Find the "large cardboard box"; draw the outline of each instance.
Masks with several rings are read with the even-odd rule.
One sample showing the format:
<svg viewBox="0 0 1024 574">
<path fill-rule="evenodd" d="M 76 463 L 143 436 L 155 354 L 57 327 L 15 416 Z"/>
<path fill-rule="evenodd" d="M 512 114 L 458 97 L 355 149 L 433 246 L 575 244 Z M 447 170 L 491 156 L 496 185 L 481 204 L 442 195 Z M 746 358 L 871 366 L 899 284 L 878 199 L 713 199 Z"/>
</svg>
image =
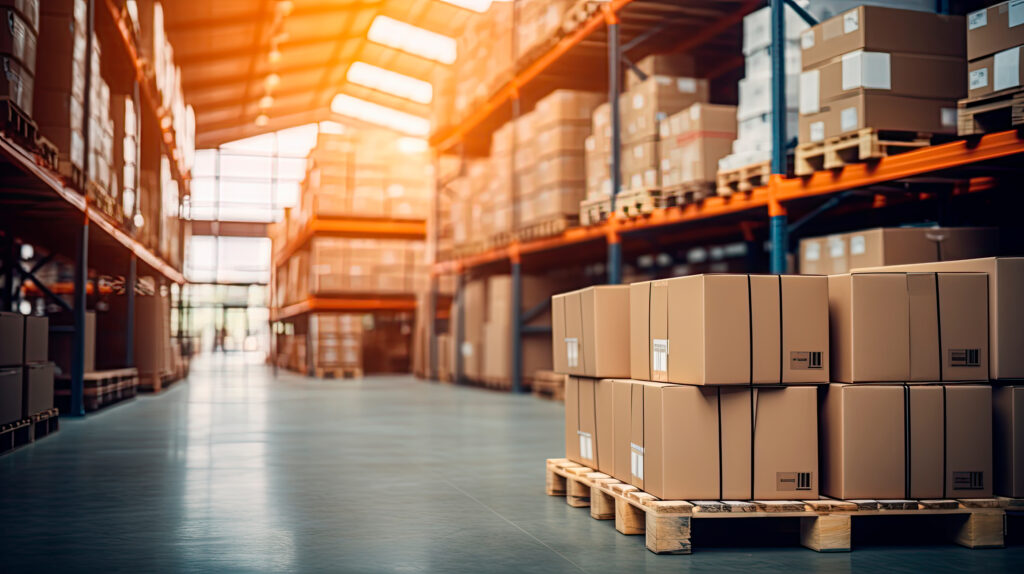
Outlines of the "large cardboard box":
<svg viewBox="0 0 1024 574">
<path fill-rule="evenodd" d="M 866 128 L 881 130 L 920 132 L 935 134 L 955 134 L 957 126 L 956 99 L 931 99 L 897 96 L 883 93 L 861 91 L 821 104 L 819 112 L 802 114 L 799 119 L 799 139 L 800 143 L 815 142 Z"/>
<path fill-rule="evenodd" d="M 565 422 L 566 457 L 573 461 L 595 469 L 599 469 L 596 400 L 596 380 L 587 378 L 575 377 L 567 377 L 565 397 L 566 401 Z"/>
<path fill-rule="evenodd" d="M 962 259 L 989 255 L 998 252 L 999 236 L 997 228 L 966 227 L 962 228 L 877 228 L 830 236 L 804 239 L 800 243 L 800 272 L 807 274 L 834 274 L 847 273 L 852 269 L 890 265 Z"/>
<path fill-rule="evenodd" d="M 993 392 L 994 493 L 1001 496 L 1014 497 L 1024 497 L 1024 386 L 995 386 Z"/>
<path fill-rule="evenodd" d="M 611 379 L 594 380 L 595 426 L 597 469 L 610 475 L 614 473 L 616 467 L 615 446 L 615 398 L 616 382 Z"/>
<path fill-rule="evenodd" d="M 24 351 L 24 318 L 20 313 L 0 312 L 0 366 L 14 366 L 22 364 Z"/>
<path fill-rule="evenodd" d="M 831 331 L 831 378 L 837 382 L 976 381 L 988 381 L 987 277 L 979 273 L 858 273 L 829 276 L 828 283 Z"/>
<path fill-rule="evenodd" d="M 25 316 L 24 349 L 24 364 L 48 361 L 49 321 L 46 316 Z"/>
<path fill-rule="evenodd" d="M 819 493 L 818 434 L 817 387 L 800 386 L 779 388 L 756 388 L 751 390 L 753 401 L 753 416 L 744 420 L 753 420 L 753 475 L 752 498 L 760 500 L 817 498 Z M 726 420 L 727 425 L 734 425 L 733 420 Z"/>
<path fill-rule="evenodd" d="M 730 153 L 737 132 L 736 107 L 698 103 L 662 121 L 660 127 L 659 149 L 661 184 L 666 187 L 694 182 L 712 182 L 716 180 L 719 159 Z"/>
<path fill-rule="evenodd" d="M 867 268 L 855 271 L 873 272 L 878 271 L 916 272 L 962 272 L 985 273 L 989 276 L 988 287 L 989 370 L 991 379 L 998 380 L 1024 379 L 1024 353 L 1019 352 L 1024 346 L 1024 332 L 1019 328 L 1024 322 L 1024 258 L 1008 257 L 987 258 L 894 266 L 879 268 Z"/>
<path fill-rule="evenodd" d="M 1024 4 L 1016 0 L 1011 0 L 994 4 L 986 8 L 971 13 L 967 15 L 966 56 L 970 62 L 1005 50 L 1017 46 L 1024 45 L 1024 12 Z"/>
<path fill-rule="evenodd" d="M 621 96 L 620 107 L 622 118 L 622 140 L 624 144 L 653 139 L 658 135 L 660 121 L 697 102 L 707 102 L 709 98 L 709 81 L 704 79 L 663 76 L 652 76 L 636 85 Z"/>
<path fill-rule="evenodd" d="M 838 498 L 979 498 L 991 495 L 992 449 L 989 431 L 991 424 L 991 388 L 982 385 L 859 385 L 833 384 L 828 386 L 821 410 L 822 494 Z"/>
<path fill-rule="evenodd" d="M 972 99 L 983 98 L 998 92 L 1017 90 L 1024 82 L 1024 68 L 1020 64 L 1021 55 L 1024 50 L 1021 46 L 1016 46 L 995 54 L 968 63 L 968 92 L 967 97 Z"/>
<path fill-rule="evenodd" d="M 702 385 L 802 384 L 827 382 L 829 373 L 827 281 L 824 277 L 798 276 L 698 275 L 640 284 L 630 289 L 631 376 L 666 382 Z M 642 361 L 650 366 L 631 368 L 635 361 Z"/>
<path fill-rule="evenodd" d="M 627 379 L 606 379 L 612 384 L 613 432 L 612 464 L 611 469 L 604 472 L 625 483 L 631 483 L 634 472 L 636 470 L 635 455 L 631 446 L 631 424 L 633 389 L 635 382 Z"/>
<path fill-rule="evenodd" d="M 22 419 L 23 368 L 19 365 L 9 367 L 0 367 L 0 425 L 1 425 Z"/>
<path fill-rule="evenodd" d="M 832 59 L 857 50 L 910 53 L 963 58 L 965 53 L 964 17 L 938 14 L 876 6 L 859 6 L 820 23 L 804 32 L 800 37 L 802 66 L 806 71 Z"/>
<path fill-rule="evenodd" d="M 54 402 L 54 363 L 36 363 L 24 366 L 24 379 L 21 405 L 22 419 L 53 408 Z"/>
<path fill-rule="evenodd" d="M 483 366 L 486 316 L 486 282 L 482 280 L 475 280 L 466 283 L 462 295 L 464 299 L 463 334 L 463 341 L 459 350 L 462 355 L 463 375 L 471 379 L 478 379 L 483 376 Z"/>
<path fill-rule="evenodd" d="M 685 53 L 675 53 L 673 54 L 652 54 L 636 62 L 635 66 L 645 77 L 640 77 L 633 68 L 626 67 L 626 87 L 629 89 L 641 83 L 650 76 L 693 77 L 697 74 L 694 55 Z"/>
<path fill-rule="evenodd" d="M 622 335 L 629 330 L 629 286 L 595 286 L 552 297 L 553 323 L 553 349 L 556 371 L 566 374 L 605 378 L 620 378 L 629 376 L 630 370 L 628 349 L 622 340 Z"/>
<path fill-rule="evenodd" d="M 667 384 L 638 386 L 643 390 L 643 491 L 663 499 L 719 499 L 721 494 L 720 473 L 718 392 L 717 388 Z"/>
</svg>

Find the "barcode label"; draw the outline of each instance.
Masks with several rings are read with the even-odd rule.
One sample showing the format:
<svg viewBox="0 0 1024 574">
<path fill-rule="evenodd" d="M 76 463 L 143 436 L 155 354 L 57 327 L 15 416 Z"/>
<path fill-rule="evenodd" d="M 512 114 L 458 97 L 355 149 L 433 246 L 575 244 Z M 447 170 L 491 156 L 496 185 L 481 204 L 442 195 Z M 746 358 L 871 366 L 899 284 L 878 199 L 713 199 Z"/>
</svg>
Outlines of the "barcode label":
<svg viewBox="0 0 1024 574">
<path fill-rule="evenodd" d="M 669 352 L 669 341 L 666 339 L 654 339 L 652 342 L 652 378 L 657 381 L 667 381 L 667 360 Z"/>
<path fill-rule="evenodd" d="M 631 451 L 631 474 L 638 479 L 643 480 L 644 452 L 644 448 L 633 443 L 630 443 Z"/>
<path fill-rule="evenodd" d="M 953 471 L 953 490 L 984 490 L 984 485 L 983 472 L 979 471 Z"/>
<path fill-rule="evenodd" d="M 800 491 L 813 489 L 813 473 L 809 472 L 777 472 L 777 485 L 776 487 L 778 491 Z"/>
<path fill-rule="evenodd" d="M 823 368 L 822 351 L 808 352 L 804 351 L 800 352 L 795 351 L 791 353 L 790 368 L 794 370 L 819 369 Z"/>
<path fill-rule="evenodd" d="M 980 349 L 949 349 L 949 367 L 980 367 Z"/>
<path fill-rule="evenodd" d="M 593 439 L 591 433 L 580 431 L 578 433 L 580 444 L 580 454 L 581 458 L 592 461 L 594 459 L 593 454 Z"/>
<path fill-rule="evenodd" d="M 565 338 L 566 347 L 567 363 L 568 367 L 575 368 L 579 366 L 579 346 L 577 338 Z"/>
<path fill-rule="evenodd" d="M 973 30 L 987 25 L 987 8 L 970 13 L 968 16 L 968 29 Z"/>
</svg>

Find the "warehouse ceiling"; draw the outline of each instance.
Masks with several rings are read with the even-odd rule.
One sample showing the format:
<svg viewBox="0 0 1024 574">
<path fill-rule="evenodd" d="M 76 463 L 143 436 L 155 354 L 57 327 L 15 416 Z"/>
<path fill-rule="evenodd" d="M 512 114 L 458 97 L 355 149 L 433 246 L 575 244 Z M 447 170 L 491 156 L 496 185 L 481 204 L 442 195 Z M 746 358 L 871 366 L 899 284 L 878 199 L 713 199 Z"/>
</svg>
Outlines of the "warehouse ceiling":
<svg viewBox="0 0 1024 574">
<path fill-rule="evenodd" d="M 473 12 L 435 0 L 176 0 L 164 3 L 166 31 L 174 49 L 176 63 L 181 67 L 186 100 L 196 108 L 198 148 L 210 148 L 232 140 L 329 118 L 330 101 L 340 92 L 423 117 L 428 116 L 429 106 L 346 82 L 346 74 L 351 63 L 359 61 L 429 82 L 442 64 L 366 40 L 369 27 L 379 14 L 451 37 L 457 37 Z"/>
</svg>

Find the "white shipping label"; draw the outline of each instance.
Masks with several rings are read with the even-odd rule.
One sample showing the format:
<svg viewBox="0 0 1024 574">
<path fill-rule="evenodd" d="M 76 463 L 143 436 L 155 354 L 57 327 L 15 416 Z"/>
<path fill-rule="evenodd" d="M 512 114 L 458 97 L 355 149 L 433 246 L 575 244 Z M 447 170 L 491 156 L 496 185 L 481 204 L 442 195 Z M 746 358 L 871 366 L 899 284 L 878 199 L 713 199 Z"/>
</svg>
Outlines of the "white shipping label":
<svg viewBox="0 0 1024 574">
<path fill-rule="evenodd" d="M 842 132 L 852 131 L 858 128 L 858 111 L 856 107 L 853 107 L 842 110 L 840 115 L 841 123 L 840 127 Z"/>
<path fill-rule="evenodd" d="M 983 27 L 987 25 L 987 9 L 983 9 L 973 12 L 968 15 L 968 30 L 974 30 Z"/>
<path fill-rule="evenodd" d="M 989 73 L 988 68 L 982 68 L 971 71 L 969 75 L 969 90 L 975 90 L 987 87 L 988 85 L 988 79 Z"/>
<path fill-rule="evenodd" d="M 464 342 L 461 346 L 461 352 L 464 357 L 473 357 L 473 347 L 472 343 L 468 342 Z"/>
<path fill-rule="evenodd" d="M 866 253 L 866 239 L 863 235 L 858 235 L 850 238 L 850 255 L 860 255 Z"/>
<path fill-rule="evenodd" d="M 644 467 L 644 448 L 634 443 L 630 443 L 631 451 L 631 474 L 642 481 L 644 477 L 643 473 Z"/>
<path fill-rule="evenodd" d="M 643 174 L 633 174 L 630 179 L 630 186 L 634 188 L 638 188 L 643 187 Z"/>
<path fill-rule="evenodd" d="M 658 379 L 659 374 L 663 381 L 667 376 L 667 362 L 669 351 L 669 341 L 666 339 L 654 339 L 652 342 L 652 378 Z"/>
<path fill-rule="evenodd" d="M 845 245 L 841 237 L 833 237 L 828 239 L 829 245 L 829 253 L 831 258 L 839 258 L 844 256 L 845 252 Z"/>
<path fill-rule="evenodd" d="M 638 159 L 642 159 L 644 156 L 644 145 L 640 145 L 633 148 L 633 154 L 634 158 Z"/>
<path fill-rule="evenodd" d="M 800 76 L 799 101 L 799 113 L 804 115 L 816 113 L 820 111 L 819 91 L 820 73 L 817 69 L 811 71 L 803 72 Z"/>
<path fill-rule="evenodd" d="M 689 109 L 689 114 L 690 120 L 694 121 L 698 121 L 701 116 L 701 111 L 702 109 L 700 105 L 692 105 Z"/>
<path fill-rule="evenodd" d="M 940 122 L 943 127 L 950 128 L 955 128 L 958 124 L 958 113 L 956 109 L 952 108 L 942 108 L 940 111 Z"/>
<path fill-rule="evenodd" d="M 1024 0 L 1010 0 L 1008 8 L 1008 27 L 1012 28 L 1024 24 Z"/>
<path fill-rule="evenodd" d="M 801 36 L 801 49 L 806 50 L 815 47 L 815 35 L 813 29 L 804 32 Z"/>
<path fill-rule="evenodd" d="M 579 367 L 579 343 L 578 338 L 565 338 L 567 361 L 567 366 L 571 368 L 575 368 Z"/>
<path fill-rule="evenodd" d="M 810 130 L 810 140 L 813 142 L 819 142 L 825 140 L 825 126 L 823 121 L 819 121 L 811 124 L 809 128 Z"/>
<path fill-rule="evenodd" d="M 818 261 L 820 258 L 820 244 L 815 241 L 806 243 L 806 248 L 804 256 L 805 260 L 810 261 Z"/>
<path fill-rule="evenodd" d="M 643 94 L 637 94 L 633 96 L 632 103 L 634 109 L 639 110 L 643 108 L 645 100 Z"/>
<path fill-rule="evenodd" d="M 697 80 L 693 78 L 678 78 L 676 84 L 677 90 L 682 93 L 687 93 L 692 94 L 697 92 Z"/>
<path fill-rule="evenodd" d="M 998 53 L 994 56 L 993 75 L 993 91 L 999 91 L 1018 86 L 1020 77 L 1020 47 L 1016 47 Z"/>
<path fill-rule="evenodd" d="M 593 460 L 593 439 L 591 434 L 579 430 L 578 433 L 580 444 L 580 457 L 589 460 Z"/>
<path fill-rule="evenodd" d="M 857 31 L 859 28 L 859 13 L 856 9 L 848 12 L 843 15 L 843 24 L 844 34 L 846 34 Z"/>
</svg>

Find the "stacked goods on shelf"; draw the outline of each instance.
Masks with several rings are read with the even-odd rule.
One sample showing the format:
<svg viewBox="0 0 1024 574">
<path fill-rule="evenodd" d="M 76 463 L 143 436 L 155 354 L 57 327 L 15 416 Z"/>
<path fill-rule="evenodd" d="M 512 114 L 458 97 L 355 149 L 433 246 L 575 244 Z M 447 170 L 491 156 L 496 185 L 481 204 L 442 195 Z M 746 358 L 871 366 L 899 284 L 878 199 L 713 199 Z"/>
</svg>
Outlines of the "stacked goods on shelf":
<svg viewBox="0 0 1024 574">
<path fill-rule="evenodd" d="M 848 163 L 873 159 L 928 145 L 934 135 L 955 133 L 957 120 L 956 101 L 967 94 L 963 79 L 966 72 L 964 22 L 962 17 L 871 6 L 861 6 L 819 24 L 801 34 L 801 55 L 799 141 L 795 162 L 795 173 L 804 175 L 820 169 L 838 168 Z"/>
<path fill-rule="evenodd" d="M 719 160 L 729 153 L 737 132 L 736 107 L 698 103 L 661 121 L 658 149 L 660 160 L 660 176 L 663 195 L 673 190 L 686 197 L 675 195 L 673 204 L 682 204 L 690 200 L 699 200 L 709 192 L 714 190 Z"/>
<path fill-rule="evenodd" d="M 40 17 L 39 40 L 46 49 L 39 51 L 34 100 L 33 116 L 38 125 L 39 133 L 58 148 L 60 173 L 83 192 L 85 183 L 82 179 L 85 166 L 84 113 L 87 46 L 87 2 L 83 0 L 61 0 L 56 2 L 47 2 L 42 8 Z"/>
<path fill-rule="evenodd" d="M 847 273 L 852 269 L 914 263 L 968 259 L 998 254 L 999 237 L 997 228 L 960 228 L 912 227 L 908 228 L 880 228 L 802 239 L 799 246 L 799 272 L 803 274 L 832 274 Z"/>
<path fill-rule="evenodd" d="M 966 42 L 968 85 L 967 97 L 959 103 L 958 132 L 961 136 L 1008 129 L 1021 124 L 1024 120 L 1013 113 L 1014 106 L 1020 106 L 1024 73 L 1020 63 L 1024 42 L 1024 5 L 1014 1 L 1004 1 L 968 15 Z"/>
<path fill-rule="evenodd" d="M 435 88 L 435 105 L 442 109 L 449 109 L 454 113 L 442 120 L 452 126 L 468 115 L 510 79 L 513 65 L 513 5 L 509 3 L 495 3 L 484 13 L 471 16 L 463 32 L 458 36 L 456 50 L 458 58 L 453 65 L 451 74 L 439 79 L 454 83 L 448 87 L 441 85 Z M 455 98 L 450 103 L 444 100 L 445 95 Z M 435 124 L 436 129 L 444 126 Z"/>
<path fill-rule="evenodd" d="M 135 299 L 134 330 L 136 334 L 134 348 L 134 357 L 140 383 L 140 388 L 155 392 L 161 391 L 166 384 L 172 381 L 175 372 L 174 357 L 171 340 L 170 318 L 170 298 L 166 287 L 158 287 L 152 295 L 137 295 Z"/>
<path fill-rule="evenodd" d="M 139 118 L 134 98 L 124 95 L 114 93 L 111 97 L 111 112 L 114 124 L 113 145 L 113 178 L 120 182 L 119 196 L 115 207 L 116 219 L 134 224 L 133 219 L 136 212 L 137 200 L 140 152 L 140 141 Z"/>
<path fill-rule="evenodd" d="M 598 286 L 552 297 L 554 371 L 570 376 L 566 387 L 566 457 L 664 499 L 714 500 L 809 500 L 821 495 L 843 499 L 919 499 L 992 497 L 994 476 L 997 494 L 1019 495 L 1022 456 L 1015 417 L 1024 411 L 1024 390 L 998 386 L 993 404 L 993 385 L 1024 377 L 1019 328 L 1024 258 L 995 258 L 885 267 L 832 276 L 697 275 L 618 286 Z"/>
<path fill-rule="evenodd" d="M 746 16 L 743 21 L 743 50 L 746 76 L 739 83 L 739 104 L 737 108 L 737 137 L 732 146 L 732 153 L 722 158 L 719 164 L 720 178 L 719 193 L 725 195 L 737 191 L 745 191 L 766 181 L 772 154 L 772 49 L 770 8 L 763 8 Z M 806 22 L 787 6 L 785 24 L 786 116 L 787 132 L 791 137 L 797 133 L 797 92 L 801 67 L 801 57 L 798 43 L 801 33 L 808 28 Z"/>
<path fill-rule="evenodd" d="M 37 44 L 40 17 L 38 0 L 16 1 L 8 0 L 0 4 L 0 16 L 5 24 L 0 29 L 0 58 L 5 73 L 0 79 L 0 99 L 15 106 L 30 118 L 33 114 L 34 86 L 36 82 L 37 68 Z"/>
<path fill-rule="evenodd" d="M 118 204 L 118 179 L 113 169 L 114 159 L 114 122 L 111 116 L 111 89 L 101 73 L 102 55 L 98 38 L 94 36 L 93 43 L 90 84 L 87 151 L 88 167 L 87 197 L 103 212 L 116 218 L 120 211 Z M 175 205 L 174 215 L 177 210 Z"/>
<path fill-rule="evenodd" d="M 28 418 L 54 408 L 54 364 L 48 360 L 49 353 L 47 343 L 49 324 L 46 317 L 34 316 L 24 316 L 18 313 L 0 312 L 0 399 L 0 426 Z"/>
<path fill-rule="evenodd" d="M 429 155 L 422 151 L 409 151 L 403 147 L 405 140 L 399 136 L 379 130 L 360 130 L 342 133 L 318 133 L 317 143 L 308 156 L 306 175 L 301 192 L 300 211 L 291 213 L 300 228 L 313 218 L 364 217 L 380 217 L 398 219 L 426 219 L 430 208 L 430 193 L 429 176 L 431 169 Z"/>
<path fill-rule="evenodd" d="M 316 313 L 309 316 L 310 348 L 314 371 L 319 378 L 325 375 L 340 377 L 347 375 L 357 377 L 361 376 L 363 368 L 363 324 L 361 315 L 330 313 Z"/>
<path fill-rule="evenodd" d="M 516 3 L 515 26 L 517 57 L 532 60 L 536 58 L 539 51 L 550 46 L 559 36 L 566 13 L 573 3 L 572 0 L 521 0 Z"/>
</svg>

